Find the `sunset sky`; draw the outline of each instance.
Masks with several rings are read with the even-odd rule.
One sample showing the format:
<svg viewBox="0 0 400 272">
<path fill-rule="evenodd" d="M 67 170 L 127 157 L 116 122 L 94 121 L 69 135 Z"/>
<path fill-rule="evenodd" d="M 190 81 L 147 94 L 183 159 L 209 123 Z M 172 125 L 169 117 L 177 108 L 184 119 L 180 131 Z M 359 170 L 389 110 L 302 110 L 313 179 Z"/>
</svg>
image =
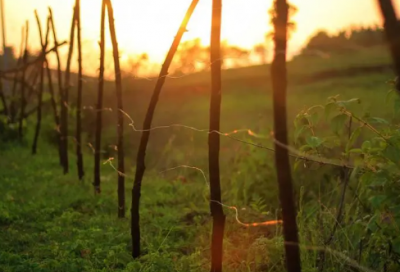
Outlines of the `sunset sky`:
<svg viewBox="0 0 400 272">
<path fill-rule="evenodd" d="M 118 40 L 120 45 L 122 62 L 133 54 L 148 53 L 152 62 L 162 62 L 178 27 L 191 1 L 190 0 L 113 0 L 114 5 Z M 333 32 L 351 25 L 368 25 L 381 23 L 375 0 L 292 0 L 291 2 L 299 8 L 293 19 L 297 24 L 297 29 L 290 41 L 290 50 L 292 54 L 298 51 L 307 40 L 309 36 L 321 28 Z M 47 15 L 47 7 L 52 6 L 59 39 L 67 41 L 74 0 L 4 0 L 6 13 L 6 35 L 7 45 L 19 45 L 21 37 L 21 28 L 28 19 L 30 23 L 30 48 L 39 49 L 39 42 L 33 9 L 37 9 L 44 26 Z M 223 5 L 223 14 L 222 37 L 232 44 L 249 49 L 255 44 L 263 41 L 265 33 L 271 29 L 267 12 L 271 5 L 272 0 L 224 0 Z M 81 0 L 82 8 L 82 33 L 84 42 L 85 68 L 87 73 L 93 74 L 98 64 L 98 44 L 99 36 L 101 0 Z M 209 44 L 211 13 L 211 0 L 201 0 L 188 26 L 189 31 L 184 36 L 184 40 L 200 37 L 204 45 Z M 108 36 L 107 47 L 111 48 L 110 40 Z M 398 7 L 400 0 L 396 0 Z"/>
</svg>

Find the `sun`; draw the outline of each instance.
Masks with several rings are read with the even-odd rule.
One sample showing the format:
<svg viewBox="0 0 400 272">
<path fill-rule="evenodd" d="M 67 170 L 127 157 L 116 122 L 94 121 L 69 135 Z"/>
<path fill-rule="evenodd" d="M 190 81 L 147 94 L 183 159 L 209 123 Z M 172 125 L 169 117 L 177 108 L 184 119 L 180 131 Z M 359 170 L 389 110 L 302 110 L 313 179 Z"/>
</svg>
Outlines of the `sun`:
<svg viewBox="0 0 400 272">
<path fill-rule="evenodd" d="M 147 52 L 153 61 L 162 62 L 170 46 L 178 28 L 192 0 L 172 0 L 168 1 L 152 0 L 141 0 L 137 1 L 125 0 L 114 1 L 115 22 L 119 44 L 126 54 L 132 54 L 140 52 Z M 262 41 L 265 33 L 269 30 L 268 22 L 264 19 L 268 5 L 262 5 L 262 9 L 253 6 L 242 0 L 231 0 L 224 5 L 223 16 L 222 38 L 230 43 L 250 48 L 255 40 Z M 210 38 L 212 0 L 201 0 L 198 5 L 188 25 L 183 41 L 200 38 L 203 45 L 208 45 Z M 98 39 L 100 20 L 100 1 L 94 0 L 82 1 L 82 22 L 84 34 L 90 35 L 92 39 Z M 111 48 L 111 43 L 108 37 L 106 44 L 107 48 Z M 247 20 L 252 17 L 259 19 Z"/>
</svg>

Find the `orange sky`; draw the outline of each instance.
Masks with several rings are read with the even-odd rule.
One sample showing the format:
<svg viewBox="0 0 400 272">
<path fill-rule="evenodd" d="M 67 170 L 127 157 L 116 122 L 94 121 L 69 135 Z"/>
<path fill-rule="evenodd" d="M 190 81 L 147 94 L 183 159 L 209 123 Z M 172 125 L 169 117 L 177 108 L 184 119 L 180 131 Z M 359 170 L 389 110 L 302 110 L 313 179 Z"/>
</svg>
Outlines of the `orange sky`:
<svg viewBox="0 0 400 272">
<path fill-rule="evenodd" d="M 183 16 L 191 0 L 114 0 L 117 34 L 123 60 L 132 54 L 148 53 L 152 62 L 162 62 Z M 297 24 L 297 30 L 292 36 L 289 47 L 292 54 L 298 51 L 310 35 L 319 29 L 326 29 L 333 32 L 351 25 L 368 25 L 380 23 L 380 17 L 376 7 L 376 0 L 292 0 L 291 2 L 299 8 L 298 12 L 294 18 Z M 7 45 L 19 45 L 21 28 L 28 18 L 31 27 L 30 38 L 30 48 L 39 48 L 36 25 L 33 10 L 37 9 L 44 25 L 47 14 L 47 6 L 52 7 L 60 41 L 68 39 L 68 35 L 74 0 L 2 0 L 5 2 Z M 263 41 L 265 32 L 270 30 L 269 20 L 267 12 L 271 5 L 272 0 L 223 0 L 223 15 L 222 38 L 233 44 L 246 48 L 250 48 L 255 44 Z M 99 25 L 101 0 L 81 0 L 82 6 L 82 31 L 84 43 L 85 69 L 87 74 L 95 74 L 98 61 L 98 55 Z M 189 31 L 184 35 L 184 40 L 200 37 L 205 45 L 209 43 L 209 39 L 211 8 L 211 0 L 201 0 L 188 27 Z M 400 0 L 395 0 L 399 7 Z M 107 44 L 110 48 L 109 37 Z"/>
</svg>

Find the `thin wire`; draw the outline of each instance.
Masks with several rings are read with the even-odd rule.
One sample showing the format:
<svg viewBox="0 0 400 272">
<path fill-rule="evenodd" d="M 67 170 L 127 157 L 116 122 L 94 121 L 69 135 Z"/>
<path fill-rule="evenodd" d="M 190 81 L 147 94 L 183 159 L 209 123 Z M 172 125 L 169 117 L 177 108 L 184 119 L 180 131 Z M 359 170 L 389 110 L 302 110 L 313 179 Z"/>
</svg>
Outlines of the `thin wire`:
<svg viewBox="0 0 400 272">
<path fill-rule="evenodd" d="M 193 169 L 199 171 L 202 175 L 204 179 L 206 185 L 209 189 L 209 183 L 206 176 L 204 172 L 201 168 L 196 167 L 187 165 L 180 165 L 175 167 L 174 167 L 164 170 L 158 173 L 160 173 L 160 174 L 164 173 L 168 171 L 175 170 L 179 168 L 186 168 Z"/>
<path fill-rule="evenodd" d="M 260 148 L 275 152 L 275 149 L 271 148 L 258 144 L 253 143 L 231 136 L 240 132 L 246 132 L 250 136 L 261 139 L 271 139 L 278 145 L 286 149 L 291 153 L 290 156 L 307 161 L 317 162 L 317 163 L 337 166 L 340 167 L 345 167 L 351 169 L 355 167 L 344 163 L 339 163 L 333 160 L 322 157 L 303 153 L 294 148 L 284 144 L 275 139 L 272 131 L 269 136 L 258 134 L 253 131 L 249 129 L 244 129 L 234 130 L 230 132 L 225 133 L 213 130 L 214 131 L 209 131 L 209 129 L 200 129 L 193 127 L 185 125 L 179 124 L 174 124 L 154 127 L 146 130 L 138 129 L 134 126 L 134 120 L 123 110 L 119 109 L 130 121 L 130 125 L 135 132 L 147 132 L 159 129 L 162 129 L 174 127 L 180 127 L 189 129 L 195 131 L 200 132 L 204 132 L 208 134 L 212 133 L 216 133 L 222 136 L 224 136 L 239 142 L 254 146 Z"/>
<path fill-rule="evenodd" d="M 235 211 L 235 218 L 237 223 L 243 226 L 248 227 L 266 226 L 273 225 L 281 224 L 284 222 L 281 220 L 272 220 L 260 222 L 249 223 L 245 223 L 240 220 L 238 210 L 236 206 L 232 206 L 226 205 L 218 201 L 214 200 L 210 200 L 210 202 L 213 202 L 218 204 L 229 209 L 231 209 Z"/>
</svg>

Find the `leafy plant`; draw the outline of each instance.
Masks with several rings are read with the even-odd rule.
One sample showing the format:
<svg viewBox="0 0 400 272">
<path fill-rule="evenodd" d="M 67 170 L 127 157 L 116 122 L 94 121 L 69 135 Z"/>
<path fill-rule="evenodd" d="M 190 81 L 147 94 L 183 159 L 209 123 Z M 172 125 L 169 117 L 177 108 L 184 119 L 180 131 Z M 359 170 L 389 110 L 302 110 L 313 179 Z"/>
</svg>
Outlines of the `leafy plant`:
<svg viewBox="0 0 400 272">
<path fill-rule="evenodd" d="M 300 168 L 307 169 L 314 169 L 329 166 L 328 173 L 338 179 L 340 183 L 332 186 L 324 186 L 320 195 L 330 195 L 329 201 L 324 198 L 319 201 L 319 223 L 323 224 L 332 220 L 324 218 L 324 210 L 328 211 L 331 217 L 336 209 L 336 219 L 330 232 L 325 229 L 314 235 L 322 246 L 333 246 L 341 251 L 345 248 L 343 239 L 339 238 L 337 232 L 342 232 L 339 228 L 346 229 L 347 234 L 353 232 L 358 241 L 354 241 L 358 246 L 351 245 L 348 255 L 357 257 L 358 261 L 369 267 L 389 269 L 398 266 L 400 259 L 400 242 L 398 238 L 400 218 L 400 145 L 400 133 L 396 119 L 399 98 L 390 91 L 385 101 L 392 104 L 394 115 L 392 121 L 366 114 L 358 116 L 353 109 L 362 103 L 360 99 L 340 100 L 338 96 L 329 97 L 325 105 L 314 106 L 300 112 L 295 119 L 294 142 L 299 152 L 294 167 L 298 172 Z M 326 133 L 325 127 L 330 127 L 330 133 Z M 335 267 L 331 260 L 330 265 L 325 267 Z M 338 186 L 342 186 L 343 190 L 337 190 Z M 316 263 L 321 265 L 320 258 Z"/>
</svg>

